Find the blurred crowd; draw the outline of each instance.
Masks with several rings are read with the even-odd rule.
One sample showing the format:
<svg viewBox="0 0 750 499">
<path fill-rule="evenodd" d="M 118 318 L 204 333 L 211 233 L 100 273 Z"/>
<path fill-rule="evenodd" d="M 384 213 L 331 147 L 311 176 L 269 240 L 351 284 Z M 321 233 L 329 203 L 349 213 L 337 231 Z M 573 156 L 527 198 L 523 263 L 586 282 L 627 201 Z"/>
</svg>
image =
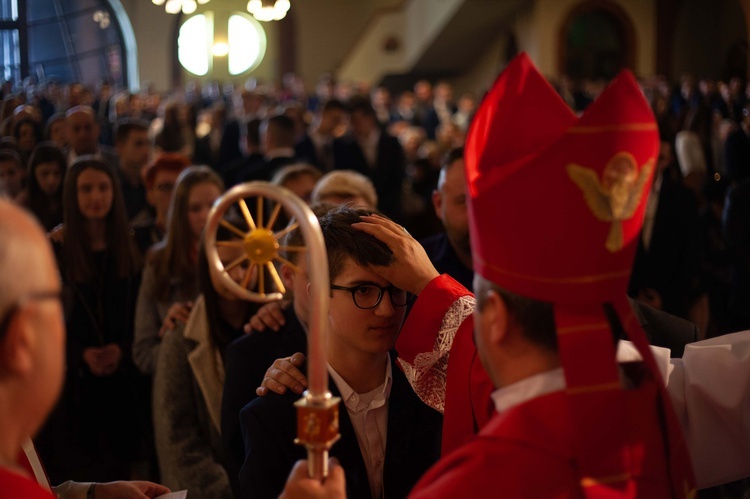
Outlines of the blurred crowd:
<svg viewBox="0 0 750 499">
<path fill-rule="evenodd" d="M 228 344 L 239 337 L 257 308 L 223 294 L 209 279 L 202 235 L 212 203 L 230 187 L 248 181 L 266 181 L 286 187 L 309 203 L 349 204 L 386 213 L 425 245 L 437 268 L 470 287 L 472 275 L 462 168 L 455 170 L 478 99 L 471 93 L 455 96 L 450 83 L 421 80 L 402 92 L 337 81 L 325 74 L 310 92 L 299 77 L 287 74 L 278 86 L 249 80 L 240 86 L 192 83 L 165 96 L 147 85 L 137 94 L 104 83 L 92 89 L 78 83 L 24 81 L 20 87 L 3 84 L 0 128 L 0 192 L 35 215 L 55 245 L 64 288 L 68 367 L 64 394 L 37 443 L 53 478 L 105 481 L 138 477 L 175 476 L 174 456 L 196 451 L 160 418 L 164 413 L 175 419 L 182 400 L 168 398 L 175 388 L 157 384 L 160 396 L 153 398 L 152 387 L 160 368 L 179 371 L 193 349 L 204 340 L 223 356 Z M 676 85 L 658 76 L 640 82 L 660 125 L 661 147 L 629 291 L 632 298 L 697 323 L 705 337 L 750 328 L 750 87 L 736 77 L 727 82 L 684 76 Z M 211 403 L 179 424 L 206 429 L 203 452 L 194 452 L 211 490 L 211 477 L 223 476 L 218 487 L 228 493 L 225 473 L 216 469 L 222 444 Z M 574 111 L 582 113 L 604 88 L 604 82 L 576 82 L 564 77 L 555 86 Z M 185 336 L 168 341 L 171 361 L 161 348 L 168 333 L 197 315 L 208 324 L 209 338 Z M 282 215 L 273 227 L 282 228 L 287 221 Z M 181 388 L 200 392 L 205 385 Z"/>
</svg>

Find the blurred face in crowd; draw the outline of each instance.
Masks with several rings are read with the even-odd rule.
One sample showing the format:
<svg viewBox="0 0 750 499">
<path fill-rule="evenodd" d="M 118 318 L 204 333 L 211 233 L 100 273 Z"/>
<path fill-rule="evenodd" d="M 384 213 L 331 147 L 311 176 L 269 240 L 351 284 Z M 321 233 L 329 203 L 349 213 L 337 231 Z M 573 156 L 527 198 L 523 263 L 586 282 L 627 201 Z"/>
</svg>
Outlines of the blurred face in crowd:
<svg viewBox="0 0 750 499">
<path fill-rule="evenodd" d="M 67 125 L 66 120 L 60 119 L 51 124 L 49 128 L 49 140 L 53 142 L 60 148 L 66 147 L 68 143 L 67 134 Z"/>
<path fill-rule="evenodd" d="M 188 196 L 188 222 L 190 227 L 191 233 L 196 241 L 200 239 L 201 235 L 206 224 L 209 212 L 214 202 L 221 194 L 220 188 L 215 184 L 211 182 L 201 182 L 192 187 Z"/>
<path fill-rule="evenodd" d="M 92 113 L 84 110 L 80 110 L 73 113 L 66 118 L 68 126 L 68 139 L 73 150 L 77 155 L 88 154 L 95 154 L 98 149 L 98 140 L 100 131 Z"/>
<path fill-rule="evenodd" d="M 90 168 L 82 171 L 77 180 L 77 192 L 78 206 L 81 213 L 85 219 L 93 221 L 98 220 L 104 220 L 111 210 L 113 199 L 113 186 L 112 179 L 105 173 L 99 170 Z"/>
<path fill-rule="evenodd" d="M 305 173 L 285 182 L 283 186 L 291 191 L 306 202 L 309 206 L 311 202 L 311 196 L 317 180 L 311 175 Z"/>
<path fill-rule="evenodd" d="M 22 151 L 31 151 L 37 143 L 37 137 L 33 126 L 29 123 L 24 123 L 18 131 L 18 144 Z"/>
<path fill-rule="evenodd" d="M 452 246 L 465 254 L 470 254 L 471 250 L 470 244 L 467 206 L 466 185 L 464 174 L 464 159 L 458 159 L 446 170 L 444 180 L 439 189 L 433 192 L 433 203 L 437 216 L 441 219 Z"/>
<path fill-rule="evenodd" d="M 165 221 L 168 211 L 173 190 L 180 172 L 164 170 L 158 172 L 154 179 L 154 184 L 147 194 L 147 201 L 154 207 L 157 216 L 157 220 Z"/>
<path fill-rule="evenodd" d="M 350 124 L 351 122 L 352 131 L 356 138 L 365 138 L 369 136 L 375 128 L 375 124 L 373 118 L 366 113 L 355 109 L 351 114 Z"/>
<path fill-rule="evenodd" d="M 151 143 L 149 139 L 147 130 L 132 129 L 128 134 L 121 142 L 117 144 L 117 151 L 122 165 L 126 167 L 137 168 L 143 168 L 148 162 L 151 155 Z"/>
<path fill-rule="evenodd" d="M 334 109 L 329 109 L 323 112 L 321 116 L 320 126 L 320 130 L 325 133 L 332 133 L 344 122 L 345 116 L 345 112 L 341 109 Z"/>
<path fill-rule="evenodd" d="M 34 172 L 37 182 L 41 190 L 47 195 L 51 196 L 55 194 L 59 191 L 62 179 L 62 173 L 60 165 L 54 161 L 39 163 Z"/>
<path fill-rule="evenodd" d="M 16 161 L 10 160 L 0 161 L 0 186 L 2 186 L 8 196 L 12 198 L 16 197 L 19 194 L 23 187 L 23 180 L 25 175 L 24 171 Z"/>
</svg>

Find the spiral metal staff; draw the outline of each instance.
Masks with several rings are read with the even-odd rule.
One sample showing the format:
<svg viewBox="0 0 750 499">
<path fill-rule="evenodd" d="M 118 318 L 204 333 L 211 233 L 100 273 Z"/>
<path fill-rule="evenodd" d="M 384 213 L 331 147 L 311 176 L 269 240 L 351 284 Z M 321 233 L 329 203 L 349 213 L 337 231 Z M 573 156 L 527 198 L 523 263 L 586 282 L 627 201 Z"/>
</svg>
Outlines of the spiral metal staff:
<svg viewBox="0 0 750 499">
<path fill-rule="evenodd" d="M 279 255 L 279 251 L 307 251 L 309 258 L 309 272 L 311 304 L 309 322 L 307 367 L 308 371 L 308 388 L 301 399 L 296 402 L 298 436 L 294 442 L 307 447 L 310 477 L 322 480 L 327 474 L 328 449 L 339 439 L 338 414 L 339 397 L 333 397 L 329 391 L 325 346 L 330 292 L 328 264 L 323 236 L 316 216 L 302 200 L 287 189 L 264 182 L 252 182 L 235 186 L 216 201 L 209 215 L 205 231 L 205 245 L 211 273 L 239 297 L 251 301 L 265 303 L 282 299 L 285 288 L 273 264 L 274 260 L 280 262 L 299 272 L 295 265 Z M 298 227 L 301 231 L 306 247 L 283 246 L 280 241 L 282 237 Z M 221 263 L 217 247 L 241 248 L 244 254 L 225 266 Z M 280 231 L 274 233 L 273 228 L 283 206 L 295 218 L 295 223 Z M 236 203 L 248 229 L 238 227 L 223 218 Z M 234 268 L 247 262 L 251 263 L 241 284 L 236 282 L 227 273 Z M 222 226 L 236 236 L 235 240 L 216 242 L 218 226 Z M 266 198 L 275 203 L 265 225 L 263 214 Z M 246 199 L 256 197 L 256 217 L 252 215 Z M 255 270 L 258 277 L 257 292 L 248 289 Z M 271 277 L 272 292 L 266 289 L 265 276 L 266 270 Z"/>
</svg>

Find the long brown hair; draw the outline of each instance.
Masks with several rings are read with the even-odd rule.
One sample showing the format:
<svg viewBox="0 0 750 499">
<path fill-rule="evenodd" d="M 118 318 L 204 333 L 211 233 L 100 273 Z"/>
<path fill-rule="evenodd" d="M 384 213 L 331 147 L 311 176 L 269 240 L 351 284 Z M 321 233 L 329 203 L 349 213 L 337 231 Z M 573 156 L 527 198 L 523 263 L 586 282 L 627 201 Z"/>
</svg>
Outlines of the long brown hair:
<svg viewBox="0 0 750 499">
<path fill-rule="evenodd" d="M 34 149 L 29 160 L 27 177 L 28 199 L 28 207 L 42 223 L 45 228 L 49 230 L 62 221 L 62 203 L 64 179 L 67 171 L 67 161 L 61 150 L 53 143 L 48 141 L 39 143 Z M 49 162 L 57 164 L 61 177 L 60 185 L 54 194 L 48 195 L 42 190 L 36 177 L 36 170 L 40 164 Z"/>
<path fill-rule="evenodd" d="M 111 180 L 113 193 L 112 206 L 106 217 L 105 233 L 106 249 L 112 257 L 116 276 L 122 278 L 134 276 L 139 270 L 139 262 L 137 250 L 130 234 L 123 196 L 118 178 L 111 166 L 107 163 L 90 155 L 83 155 L 74 161 L 65 176 L 63 191 L 63 213 L 65 232 L 62 253 L 67 278 L 74 282 L 87 282 L 93 275 L 91 264 L 91 250 L 89 236 L 87 232 L 87 221 L 80 211 L 78 201 L 78 178 L 83 171 L 91 169 L 105 173 Z"/>
<path fill-rule="evenodd" d="M 149 259 L 154 265 L 156 281 L 156 296 L 165 301 L 168 297 L 170 283 L 176 281 L 182 283 L 195 282 L 196 270 L 196 262 L 190 258 L 193 244 L 193 237 L 188 220 L 189 200 L 190 193 L 195 186 L 202 183 L 211 183 L 217 186 L 220 191 L 224 192 L 224 185 L 221 179 L 211 168 L 203 166 L 192 166 L 185 169 L 179 176 L 176 183 L 170 205 L 167 221 L 167 229 L 164 239 L 155 245 Z"/>
</svg>

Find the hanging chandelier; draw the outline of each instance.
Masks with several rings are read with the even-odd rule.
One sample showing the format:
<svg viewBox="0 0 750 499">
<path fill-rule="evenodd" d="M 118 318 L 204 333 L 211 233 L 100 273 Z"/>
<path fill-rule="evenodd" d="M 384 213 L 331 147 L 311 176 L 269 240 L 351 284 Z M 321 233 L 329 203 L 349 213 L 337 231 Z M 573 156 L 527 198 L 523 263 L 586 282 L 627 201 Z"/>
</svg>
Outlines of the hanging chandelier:
<svg viewBox="0 0 750 499">
<path fill-rule="evenodd" d="M 247 9 L 258 21 L 263 21 L 263 22 L 280 20 L 285 17 L 290 8 L 290 0 L 248 0 Z"/>
<path fill-rule="evenodd" d="M 211 0 L 152 0 L 152 3 L 158 6 L 165 5 L 165 11 L 169 14 L 177 14 L 181 12 L 184 14 L 191 14 L 196 11 L 198 5 L 207 3 Z"/>
</svg>

